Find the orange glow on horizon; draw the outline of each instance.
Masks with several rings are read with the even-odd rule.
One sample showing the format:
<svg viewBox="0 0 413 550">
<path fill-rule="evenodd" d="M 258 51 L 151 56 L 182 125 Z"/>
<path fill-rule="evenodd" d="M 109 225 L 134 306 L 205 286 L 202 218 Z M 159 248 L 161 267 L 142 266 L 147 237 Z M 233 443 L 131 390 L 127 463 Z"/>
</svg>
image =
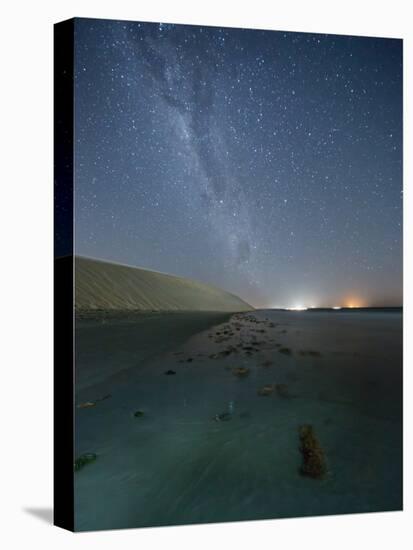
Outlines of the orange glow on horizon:
<svg viewBox="0 0 413 550">
<path fill-rule="evenodd" d="M 365 305 L 362 300 L 361 300 L 357 298 L 351 298 L 347 300 L 346 299 L 344 307 L 351 308 L 356 308 L 365 307 Z"/>
</svg>

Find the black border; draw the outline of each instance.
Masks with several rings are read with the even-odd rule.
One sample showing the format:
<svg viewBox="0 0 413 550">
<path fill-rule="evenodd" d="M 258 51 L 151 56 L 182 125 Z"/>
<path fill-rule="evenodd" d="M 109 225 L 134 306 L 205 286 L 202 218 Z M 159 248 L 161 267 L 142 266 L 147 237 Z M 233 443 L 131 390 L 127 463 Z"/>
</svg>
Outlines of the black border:
<svg viewBox="0 0 413 550">
<path fill-rule="evenodd" d="M 74 415 L 73 396 L 74 380 L 73 317 L 73 186 L 74 164 L 73 152 L 74 132 L 73 124 L 74 106 L 74 19 L 54 24 L 54 524 L 74 532 Z"/>
</svg>

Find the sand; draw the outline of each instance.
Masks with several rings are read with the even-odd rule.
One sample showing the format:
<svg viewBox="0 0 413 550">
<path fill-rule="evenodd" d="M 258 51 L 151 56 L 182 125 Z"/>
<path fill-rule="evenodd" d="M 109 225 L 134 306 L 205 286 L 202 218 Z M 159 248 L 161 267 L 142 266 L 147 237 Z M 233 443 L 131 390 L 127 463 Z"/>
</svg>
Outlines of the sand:
<svg viewBox="0 0 413 550">
<path fill-rule="evenodd" d="M 109 316 L 77 320 L 76 327 L 77 379 L 82 382 L 76 390 L 76 456 L 93 452 L 97 459 L 75 472 L 76 529 L 85 530 L 228 521 L 395 510 L 402 507 L 402 432 L 401 425 L 402 359 L 402 315 L 396 312 L 280 312 L 268 310 L 217 317 L 210 313 L 169 313 Z M 319 480 L 302 474 L 302 453 L 299 429 L 311 425 L 327 468 Z M 266 387 L 272 391 L 260 393 Z"/>
<path fill-rule="evenodd" d="M 139 268 L 76 256 L 75 261 L 75 306 L 77 311 L 94 310 L 101 310 L 110 311 L 117 310 L 162 311 L 225 311 L 232 312 L 253 310 L 251 306 L 236 296 L 223 290 L 189 279 Z"/>
</svg>

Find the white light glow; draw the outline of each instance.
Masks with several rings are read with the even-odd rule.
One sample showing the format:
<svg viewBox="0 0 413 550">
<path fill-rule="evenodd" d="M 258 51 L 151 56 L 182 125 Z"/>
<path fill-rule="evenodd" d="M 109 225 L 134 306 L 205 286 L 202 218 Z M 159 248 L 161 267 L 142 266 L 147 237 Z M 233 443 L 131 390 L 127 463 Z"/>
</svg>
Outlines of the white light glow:
<svg viewBox="0 0 413 550">
<path fill-rule="evenodd" d="M 286 309 L 286 310 L 291 311 L 304 311 L 308 309 L 309 308 L 299 305 L 296 306 L 287 308 Z"/>
</svg>

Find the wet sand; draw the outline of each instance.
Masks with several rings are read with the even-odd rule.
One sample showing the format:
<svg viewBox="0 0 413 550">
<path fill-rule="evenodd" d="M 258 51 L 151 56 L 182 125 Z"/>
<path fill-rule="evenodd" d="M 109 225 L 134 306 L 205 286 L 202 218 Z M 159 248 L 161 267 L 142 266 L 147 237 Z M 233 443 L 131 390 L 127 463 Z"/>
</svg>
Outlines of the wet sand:
<svg viewBox="0 0 413 550">
<path fill-rule="evenodd" d="M 77 319 L 76 328 L 76 456 L 93 452 L 97 459 L 75 472 L 76 530 L 104 529 L 394 510 L 401 509 L 402 313 L 392 312 L 286 312 L 268 310 L 233 315 L 213 312 L 114 314 Z M 300 426 L 311 426 L 325 458 L 326 472 L 318 478 L 303 474 L 303 455 L 300 449 Z"/>
</svg>

